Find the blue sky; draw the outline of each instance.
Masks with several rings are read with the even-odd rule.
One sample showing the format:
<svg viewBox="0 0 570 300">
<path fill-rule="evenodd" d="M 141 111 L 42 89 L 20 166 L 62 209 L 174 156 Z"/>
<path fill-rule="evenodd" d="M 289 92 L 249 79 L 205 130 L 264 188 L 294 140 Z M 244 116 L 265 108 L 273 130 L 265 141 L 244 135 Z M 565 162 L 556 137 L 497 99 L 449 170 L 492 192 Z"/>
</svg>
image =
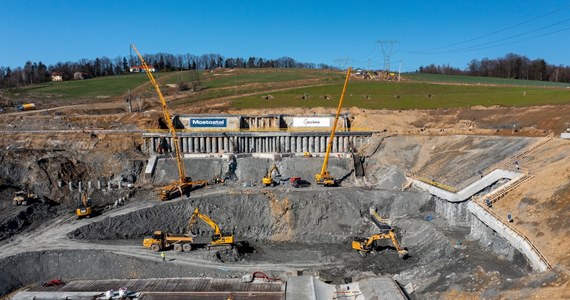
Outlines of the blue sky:
<svg viewBox="0 0 570 300">
<path fill-rule="evenodd" d="M 490 0 L 483 1 L 449 0 L 433 1 L 419 0 L 397 1 L 246 1 L 205 1 L 140 1 L 18 0 L 2 1 L 2 28 L 0 52 L 0 66 L 23 66 L 27 60 L 48 64 L 104 56 L 111 58 L 129 55 L 129 45 L 134 42 L 142 53 L 202 54 L 218 53 L 226 57 L 251 57 L 276 58 L 287 56 L 303 62 L 323 63 L 340 66 L 383 68 L 384 61 L 379 40 L 398 40 L 391 50 L 391 69 L 396 71 L 401 62 L 402 71 L 415 71 L 419 66 L 433 63 L 465 68 L 470 60 L 501 57 L 508 53 L 524 55 L 531 59 L 542 58 L 551 64 L 570 66 L 570 1 Z"/>
</svg>

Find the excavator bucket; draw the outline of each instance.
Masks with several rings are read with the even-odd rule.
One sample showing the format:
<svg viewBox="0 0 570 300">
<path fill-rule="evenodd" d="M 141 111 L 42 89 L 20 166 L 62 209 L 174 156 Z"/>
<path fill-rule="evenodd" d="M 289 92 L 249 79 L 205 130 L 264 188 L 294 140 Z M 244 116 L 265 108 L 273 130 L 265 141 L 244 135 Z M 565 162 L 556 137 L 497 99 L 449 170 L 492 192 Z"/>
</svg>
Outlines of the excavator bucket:
<svg viewBox="0 0 570 300">
<path fill-rule="evenodd" d="M 403 259 L 407 257 L 409 253 L 407 249 L 401 249 L 403 250 L 399 250 L 398 253 L 400 259 Z"/>
</svg>

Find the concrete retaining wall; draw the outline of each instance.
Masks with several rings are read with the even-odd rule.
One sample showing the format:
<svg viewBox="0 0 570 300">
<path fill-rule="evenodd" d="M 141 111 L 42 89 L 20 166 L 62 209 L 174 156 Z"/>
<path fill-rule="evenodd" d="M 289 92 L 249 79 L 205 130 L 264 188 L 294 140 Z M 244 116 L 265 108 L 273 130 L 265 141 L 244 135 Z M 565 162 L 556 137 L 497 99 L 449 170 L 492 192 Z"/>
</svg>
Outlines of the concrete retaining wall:
<svg viewBox="0 0 570 300">
<path fill-rule="evenodd" d="M 479 205 L 469 201 L 468 206 L 469 211 L 484 223 L 498 233 L 503 237 L 508 240 L 510 244 L 524 254 L 532 265 L 533 269 L 540 272 L 548 270 L 548 265 L 542 259 L 539 253 L 537 253 L 531 244 L 523 237 L 518 234 L 492 215 Z"/>
<path fill-rule="evenodd" d="M 186 131 L 177 133 L 179 140 L 179 148 L 182 153 L 294 153 L 310 152 L 315 153 L 325 153 L 330 139 L 330 132 L 325 131 L 313 132 L 283 132 L 279 131 L 265 132 L 192 132 Z M 372 132 L 351 132 L 343 131 L 336 133 L 331 146 L 331 152 L 348 152 L 352 148 L 359 149 L 369 142 Z M 159 146 L 174 149 L 173 140 L 167 132 L 149 132 L 143 134 L 144 141 L 143 150 L 151 154 L 157 153 Z"/>
<path fill-rule="evenodd" d="M 415 179 L 412 179 L 414 185 L 428 192 L 433 195 L 451 202 L 460 202 L 465 201 L 480 191 L 491 185 L 500 179 L 506 178 L 511 180 L 500 188 L 504 188 L 514 183 L 526 175 L 525 174 L 501 169 L 496 169 L 475 182 L 456 193 L 450 192 L 437 187 Z"/>
</svg>

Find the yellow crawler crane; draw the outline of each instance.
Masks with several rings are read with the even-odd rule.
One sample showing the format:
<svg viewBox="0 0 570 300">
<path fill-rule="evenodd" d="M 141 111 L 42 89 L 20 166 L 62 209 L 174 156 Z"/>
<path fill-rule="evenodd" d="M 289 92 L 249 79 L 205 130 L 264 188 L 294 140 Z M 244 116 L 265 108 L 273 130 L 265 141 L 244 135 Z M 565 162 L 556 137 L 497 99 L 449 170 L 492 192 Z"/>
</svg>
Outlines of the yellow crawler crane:
<svg viewBox="0 0 570 300">
<path fill-rule="evenodd" d="M 211 237 L 212 241 L 206 245 L 206 249 L 215 246 L 227 246 L 232 247 L 234 242 L 233 234 L 226 232 L 222 232 L 220 228 L 211 218 L 204 214 L 200 213 L 198 208 L 196 208 L 189 221 L 187 230 L 188 234 L 195 235 L 192 231 L 193 227 L 196 223 L 199 218 L 211 227 L 214 231 Z"/>
<path fill-rule="evenodd" d="M 393 230 L 389 230 L 388 232 L 375 234 L 367 238 L 362 238 L 352 241 L 352 249 L 359 251 L 363 255 L 375 251 L 375 241 L 385 239 L 390 239 L 398 253 L 400 258 L 405 258 L 409 253 L 406 248 L 402 248 L 397 240 Z"/>
<path fill-rule="evenodd" d="M 203 181 L 192 182 L 191 178 L 186 176 L 184 163 L 180 153 L 180 144 L 172 120 L 168 111 L 166 102 L 154 77 L 149 67 L 133 43 L 131 45 L 132 49 L 135 51 L 140 60 L 145 72 L 155 89 L 161 101 L 163 116 L 168 127 L 170 135 L 172 136 L 177 162 L 179 177 L 179 179 L 166 186 L 159 188 L 159 198 L 163 201 L 172 199 L 189 193 L 193 185 L 206 185 L 208 181 L 202 180 Z"/>
<path fill-rule="evenodd" d="M 338 181 L 330 174 L 327 168 L 328 164 L 329 157 L 332 146 L 339 117 L 342 105 L 350 75 L 351 71 L 351 67 L 349 67 L 347 71 L 346 77 L 341 96 L 339 102 L 336 114 L 330 136 L 327 146 L 324 161 L 322 167 L 321 172 L 315 175 L 315 180 L 317 184 L 321 184 L 325 186 L 334 186 L 338 185 Z"/>
</svg>

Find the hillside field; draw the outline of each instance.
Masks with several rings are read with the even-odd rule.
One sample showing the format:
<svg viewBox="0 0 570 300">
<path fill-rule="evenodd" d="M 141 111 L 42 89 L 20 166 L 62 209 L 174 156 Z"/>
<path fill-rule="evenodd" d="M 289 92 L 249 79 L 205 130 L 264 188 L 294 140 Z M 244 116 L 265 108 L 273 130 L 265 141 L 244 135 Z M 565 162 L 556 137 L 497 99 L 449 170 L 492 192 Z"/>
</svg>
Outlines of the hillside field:
<svg viewBox="0 0 570 300">
<path fill-rule="evenodd" d="M 344 79 L 344 72 L 328 70 L 286 69 L 223 69 L 212 71 L 185 71 L 162 73 L 158 72 L 154 75 L 161 86 L 161 90 L 169 102 L 169 108 L 176 109 L 207 100 L 229 100 L 229 108 L 238 109 L 290 107 L 308 108 L 317 107 L 337 107 Z M 371 109 L 394 109 L 398 110 L 421 109 L 438 109 L 480 106 L 527 106 L 570 103 L 570 91 L 565 84 L 509 80 L 494 78 L 421 74 L 405 74 L 401 82 L 358 79 L 351 77 L 343 106 Z M 124 99 L 130 89 L 134 98 L 139 96 L 159 105 L 156 95 L 145 74 L 133 74 L 76 81 L 56 82 L 4 91 L 2 96 L 18 103 L 27 102 L 38 102 L 40 108 L 50 108 L 65 105 L 72 105 L 74 101 L 81 99 L 82 103 L 94 103 L 111 102 Z M 180 91 L 171 85 L 180 82 L 189 82 L 198 72 L 201 88 L 198 92 Z"/>
</svg>

